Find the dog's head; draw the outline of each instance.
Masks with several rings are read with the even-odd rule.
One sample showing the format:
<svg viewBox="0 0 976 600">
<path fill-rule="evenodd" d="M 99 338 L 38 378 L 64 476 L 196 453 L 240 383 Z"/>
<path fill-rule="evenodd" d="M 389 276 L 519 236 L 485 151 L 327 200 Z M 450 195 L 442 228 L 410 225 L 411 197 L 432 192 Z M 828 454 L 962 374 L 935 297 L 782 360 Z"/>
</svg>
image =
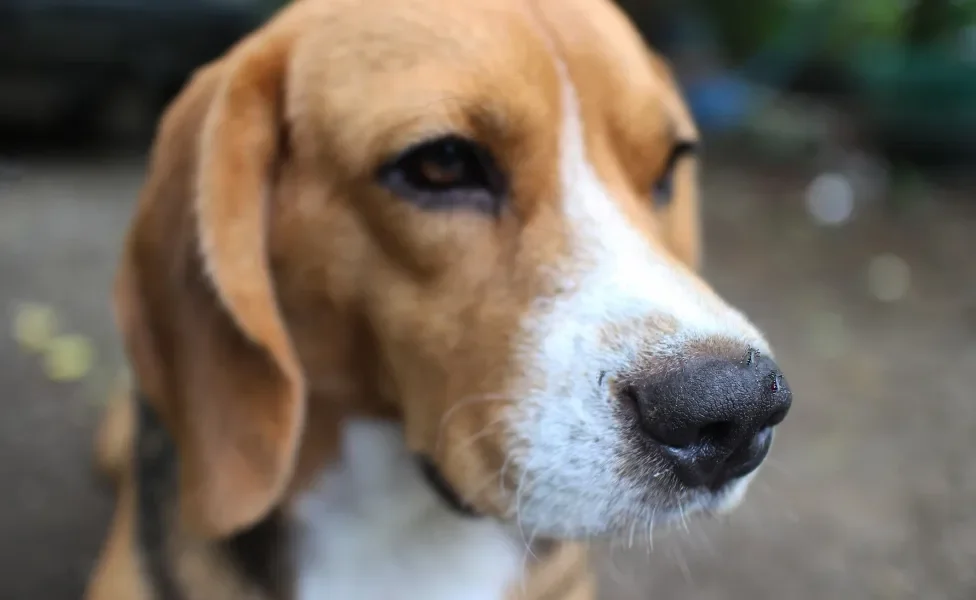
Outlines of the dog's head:
<svg viewBox="0 0 976 600">
<path fill-rule="evenodd" d="M 567 537 L 612 533 L 633 523 L 701 509 L 720 510 L 734 505 L 770 445 L 771 429 L 785 416 L 791 397 L 760 333 L 698 278 L 699 232 L 695 174 L 697 133 L 668 71 L 611 3 L 603 0 L 506 0 L 369 2 L 306 0 L 293 5 L 217 63 L 199 72 L 162 121 L 147 182 L 117 285 L 121 322 L 139 382 L 156 401 L 180 448 L 182 505 L 194 522 L 217 534 L 254 522 L 287 493 L 306 449 L 331 436 L 341 416 L 361 413 L 401 419 L 409 449 L 431 460 L 457 493 L 483 513 L 515 519 L 538 533 Z"/>
</svg>

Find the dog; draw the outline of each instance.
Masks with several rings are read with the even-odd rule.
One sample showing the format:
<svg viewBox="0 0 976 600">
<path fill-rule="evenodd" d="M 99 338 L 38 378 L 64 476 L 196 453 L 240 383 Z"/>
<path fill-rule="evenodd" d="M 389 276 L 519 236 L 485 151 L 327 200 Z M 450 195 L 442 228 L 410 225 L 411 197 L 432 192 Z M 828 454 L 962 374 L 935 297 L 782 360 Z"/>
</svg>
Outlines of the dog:
<svg viewBox="0 0 976 600">
<path fill-rule="evenodd" d="M 740 502 L 793 398 L 762 333 L 698 276 L 702 250 L 696 181 L 698 132 L 665 60 L 648 49 L 625 15 L 608 0 L 298 0 L 194 76 L 160 120 L 144 186 L 125 243 L 113 298 L 133 380 L 124 400 L 112 403 L 97 439 L 97 459 L 118 485 L 117 511 L 86 596 L 89 600 L 590 599 L 597 594 L 585 543 L 701 513 L 728 512 Z"/>
</svg>

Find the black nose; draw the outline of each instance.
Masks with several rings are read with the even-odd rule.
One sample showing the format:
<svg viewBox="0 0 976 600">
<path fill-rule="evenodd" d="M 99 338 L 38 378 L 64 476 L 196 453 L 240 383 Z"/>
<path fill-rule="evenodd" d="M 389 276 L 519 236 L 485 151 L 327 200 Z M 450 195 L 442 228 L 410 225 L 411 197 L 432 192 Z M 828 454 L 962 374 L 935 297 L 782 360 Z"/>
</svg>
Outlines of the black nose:
<svg viewBox="0 0 976 600">
<path fill-rule="evenodd" d="M 636 381 L 624 390 L 624 396 L 635 404 L 643 432 L 673 458 L 678 477 L 685 485 L 717 490 L 730 481 L 754 471 L 765 458 L 772 441 L 772 429 L 784 419 L 791 405 L 792 393 L 774 360 L 751 349 L 738 360 L 714 357 L 691 358 L 662 374 Z"/>
</svg>

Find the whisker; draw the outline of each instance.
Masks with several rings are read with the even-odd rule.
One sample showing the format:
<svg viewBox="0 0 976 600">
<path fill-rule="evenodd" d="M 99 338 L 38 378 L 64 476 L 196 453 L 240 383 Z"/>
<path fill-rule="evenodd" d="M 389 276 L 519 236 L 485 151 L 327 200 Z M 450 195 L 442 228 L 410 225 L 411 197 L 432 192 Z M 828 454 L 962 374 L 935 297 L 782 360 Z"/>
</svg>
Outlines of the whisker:
<svg viewBox="0 0 976 600">
<path fill-rule="evenodd" d="M 471 502 L 479 497 L 488 487 L 493 481 L 497 479 L 499 483 L 499 497 L 507 497 L 511 491 L 506 486 L 506 473 L 513 460 L 521 456 L 520 451 L 516 450 L 509 453 L 502 465 L 498 470 L 488 474 L 481 483 L 474 487 L 470 493 L 464 496 L 465 501 Z"/>
<path fill-rule="evenodd" d="M 628 543 L 628 550 L 633 548 L 636 527 L 638 523 L 638 519 L 632 517 L 631 521 L 631 525 L 629 530 Z"/>
<path fill-rule="evenodd" d="M 526 551 L 531 552 L 526 539 L 521 517 L 521 503 L 525 485 L 525 480 L 528 473 L 528 469 L 523 469 L 523 470 L 516 488 L 516 500 L 515 509 L 516 523 L 524 544 L 526 545 Z"/>
<path fill-rule="evenodd" d="M 685 580 L 690 585 L 694 585 L 693 579 L 689 565 L 683 551 L 675 545 L 674 552 L 675 561 Z"/>
<path fill-rule="evenodd" d="M 499 479 L 499 492 L 500 496 L 506 496 L 510 491 L 505 486 L 507 479 L 506 473 L 512 462 L 512 459 L 519 455 L 519 453 L 512 450 L 506 458 L 501 467 L 498 473 Z"/>
<path fill-rule="evenodd" d="M 685 507 L 681 503 L 678 507 L 681 526 L 685 534 L 689 534 L 689 529 Z"/>
<path fill-rule="evenodd" d="M 538 532 L 538 527 L 536 527 L 530 536 L 529 540 L 526 544 L 527 552 L 523 554 L 522 561 L 522 569 L 523 576 L 522 580 L 523 584 L 523 595 L 527 595 L 527 591 L 525 587 L 525 583 L 528 579 L 529 563 L 530 559 L 539 560 L 532 549 L 532 545 Z"/>
<path fill-rule="evenodd" d="M 601 553 L 604 565 L 603 573 L 608 576 L 612 583 L 631 594 L 638 594 L 638 584 L 633 573 L 627 574 L 621 569 L 615 558 L 613 545 L 611 543 L 606 552 Z"/>
<path fill-rule="evenodd" d="M 714 557 L 717 553 L 715 548 L 704 527 L 699 523 L 697 523 L 695 528 L 698 534 L 698 539 L 702 541 L 702 546 L 707 554 Z"/>
<path fill-rule="evenodd" d="M 507 416 L 503 414 L 485 424 L 481 429 L 467 437 L 459 441 L 458 445 L 451 449 L 451 452 L 457 452 L 470 446 L 479 439 L 490 433 L 493 426 L 500 424 L 506 420 Z M 438 433 L 438 437 L 435 443 L 435 452 L 440 452 L 444 430 L 442 427 Z"/>
<path fill-rule="evenodd" d="M 461 408 L 493 402 L 511 402 L 512 398 L 508 395 L 498 394 L 484 394 L 465 397 L 459 400 L 445 412 L 440 421 L 438 428 L 437 441 L 439 442 L 442 436 L 443 429 L 447 423 Z"/>
<path fill-rule="evenodd" d="M 523 562 L 522 571 L 527 574 L 529 561 L 530 558 L 537 558 L 532 549 L 531 545 L 538 528 L 533 533 L 529 539 L 526 538 L 521 512 L 521 504 L 526 485 L 525 484 L 529 469 L 524 467 L 516 487 L 516 496 L 515 509 L 516 525 L 526 551 L 522 558 Z M 521 585 L 523 596 L 527 596 L 527 589 L 526 584 L 529 577 L 523 577 Z"/>
<path fill-rule="evenodd" d="M 510 454 L 499 470 L 489 473 L 487 477 L 480 483 L 468 494 L 464 498 L 466 502 L 471 502 L 479 497 L 486 488 L 496 479 L 501 478 L 499 488 L 499 495 L 503 496 L 507 495 L 508 491 L 504 486 L 504 474 L 508 464 L 512 457 Z"/>
</svg>

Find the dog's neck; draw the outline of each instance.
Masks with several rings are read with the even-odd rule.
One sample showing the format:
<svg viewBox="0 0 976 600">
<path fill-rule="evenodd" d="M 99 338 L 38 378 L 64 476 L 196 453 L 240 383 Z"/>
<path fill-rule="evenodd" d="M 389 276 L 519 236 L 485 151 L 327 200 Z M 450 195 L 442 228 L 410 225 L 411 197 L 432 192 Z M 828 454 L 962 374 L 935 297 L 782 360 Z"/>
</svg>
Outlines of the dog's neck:
<svg viewBox="0 0 976 600">
<path fill-rule="evenodd" d="M 296 477 L 298 484 L 292 488 L 299 496 L 302 490 L 312 484 L 319 471 L 331 464 L 342 460 L 340 438 L 346 433 L 344 423 L 360 420 L 386 422 L 387 426 L 402 435 L 399 417 L 393 410 L 365 410 L 354 416 L 340 414 L 340 409 L 335 401 L 318 398 L 311 401 L 309 413 L 310 425 L 305 430 L 313 435 L 307 435 L 303 446 Z M 414 458 L 420 473 L 430 488 L 440 499 L 446 507 L 460 516 L 471 518 L 480 518 L 479 514 L 446 479 L 431 458 L 418 453 Z"/>
<path fill-rule="evenodd" d="M 500 600 L 519 579 L 531 553 L 515 529 L 488 518 L 471 518 L 450 507 L 429 482 L 415 456 L 407 450 L 399 423 L 348 419 L 343 423 L 339 459 L 322 472 L 318 481 L 299 498 L 295 511 L 301 531 L 299 599 L 346 597 L 386 599 L 396 597 L 426 598 L 432 600 Z"/>
<path fill-rule="evenodd" d="M 346 418 L 326 421 L 336 426 L 333 432 L 316 431 L 331 442 L 333 460 L 313 478 L 313 483 L 295 494 L 287 506 L 229 540 L 217 542 L 254 585 L 269 591 L 287 588 L 294 592 L 272 593 L 269 597 L 293 597 L 298 600 L 344 597 L 383 600 L 395 597 L 425 598 L 431 600 L 501 600 L 533 566 L 551 555 L 559 545 L 543 539 L 526 540 L 518 528 L 472 512 L 430 464 L 408 450 L 399 421 Z M 140 534 L 147 548 L 163 548 L 163 540 L 150 539 L 155 530 L 144 530 L 145 526 L 165 523 L 163 517 L 152 512 L 164 506 L 157 496 L 146 496 L 149 484 L 171 486 L 176 471 L 160 473 L 156 462 L 175 468 L 175 446 L 148 402 L 137 396 L 139 411 L 139 472 L 147 504 L 142 507 Z M 150 562 L 154 584 L 163 591 L 174 575 L 164 563 Z M 293 582 L 286 574 L 297 573 Z"/>
</svg>

